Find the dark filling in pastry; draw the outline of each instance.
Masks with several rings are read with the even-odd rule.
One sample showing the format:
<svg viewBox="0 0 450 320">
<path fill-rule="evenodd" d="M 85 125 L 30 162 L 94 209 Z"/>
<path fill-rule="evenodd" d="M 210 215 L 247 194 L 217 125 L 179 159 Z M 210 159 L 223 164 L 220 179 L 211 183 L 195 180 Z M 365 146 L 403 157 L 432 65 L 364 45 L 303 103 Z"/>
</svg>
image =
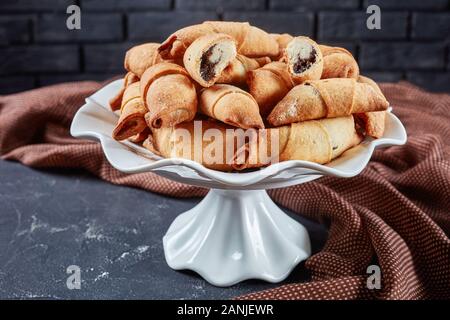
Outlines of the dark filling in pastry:
<svg viewBox="0 0 450 320">
<path fill-rule="evenodd" d="M 201 59 L 200 70 L 201 77 L 206 81 L 210 81 L 215 75 L 214 71 L 216 66 L 218 62 L 214 63 L 213 64 L 210 60 L 211 55 L 213 54 L 213 50 L 216 45 L 215 45 L 211 47 L 205 52 L 204 52 Z"/>
<path fill-rule="evenodd" d="M 363 118 L 357 114 L 354 115 L 355 125 L 355 129 L 357 133 L 361 136 L 363 136 L 366 134 L 365 130 L 366 124 Z"/>
<path fill-rule="evenodd" d="M 310 55 L 307 59 L 301 59 L 300 57 L 300 53 L 297 57 L 297 61 L 294 63 L 293 67 L 293 71 L 296 73 L 301 73 L 305 71 L 310 68 L 310 66 L 316 62 L 316 56 L 317 52 L 316 52 L 315 48 L 312 48 Z"/>
<path fill-rule="evenodd" d="M 162 119 L 160 118 L 158 118 L 154 120 L 153 125 L 155 128 L 160 128 L 162 125 Z"/>
<path fill-rule="evenodd" d="M 125 122 L 121 130 L 119 131 L 122 133 L 123 133 L 131 129 L 132 129 L 138 125 L 138 122 L 136 120 L 132 120 L 132 121 Z"/>
</svg>

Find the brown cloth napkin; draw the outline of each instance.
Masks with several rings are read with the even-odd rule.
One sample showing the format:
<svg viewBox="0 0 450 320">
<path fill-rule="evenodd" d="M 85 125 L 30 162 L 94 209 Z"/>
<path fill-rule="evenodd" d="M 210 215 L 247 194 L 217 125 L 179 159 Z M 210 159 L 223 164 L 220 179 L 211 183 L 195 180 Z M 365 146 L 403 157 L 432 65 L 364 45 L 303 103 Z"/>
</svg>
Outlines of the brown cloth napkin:
<svg viewBox="0 0 450 320">
<path fill-rule="evenodd" d="M 329 238 L 323 250 L 308 259 L 305 266 L 311 270 L 312 278 L 311 282 L 285 285 L 278 288 L 246 295 L 244 299 L 364 299 L 368 298 L 395 299 L 450 298 L 450 95 L 432 94 L 406 83 L 381 85 L 397 116 L 407 128 L 409 137 L 406 145 L 376 150 L 369 165 L 360 175 L 350 179 L 326 177 L 301 185 L 268 191 L 272 198 L 279 204 L 307 217 L 329 224 Z M 115 170 L 107 162 L 98 143 L 74 139 L 69 134 L 69 127 L 74 114 L 83 103 L 84 98 L 100 88 L 100 84 L 93 82 L 80 82 L 53 86 L 12 95 L 0 97 L 0 153 L 3 159 L 16 160 L 33 167 L 60 167 L 83 168 L 109 182 L 142 188 L 151 191 L 179 197 L 204 196 L 207 190 L 170 181 L 151 173 L 126 175 Z M 377 264 L 381 269 L 381 289 L 367 289 L 367 266 Z"/>
</svg>

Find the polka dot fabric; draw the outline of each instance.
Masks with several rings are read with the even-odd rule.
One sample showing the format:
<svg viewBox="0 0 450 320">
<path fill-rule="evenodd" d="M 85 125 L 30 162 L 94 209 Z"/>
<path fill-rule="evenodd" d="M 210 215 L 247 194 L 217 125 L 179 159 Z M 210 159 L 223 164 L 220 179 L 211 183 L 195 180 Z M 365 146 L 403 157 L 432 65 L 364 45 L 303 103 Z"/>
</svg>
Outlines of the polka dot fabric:
<svg viewBox="0 0 450 320">
<path fill-rule="evenodd" d="M 450 299 L 450 95 L 426 93 L 407 83 L 381 85 L 382 89 L 393 107 L 394 112 L 406 126 L 409 138 L 406 145 L 376 150 L 369 165 L 360 175 L 348 179 L 325 177 L 306 184 L 269 191 L 270 195 L 277 203 L 303 215 L 329 225 L 329 237 L 322 251 L 309 258 L 305 265 L 312 273 L 312 282 L 283 285 L 277 288 L 242 296 L 238 299 Z M 82 168 L 111 183 L 126 185 L 177 197 L 205 196 L 207 190 L 170 181 L 150 173 L 125 175 L 112 168 L 103 155 L 99 144 L 70 138 L 69 127 L 74 114 L 83 103 L 84 98 L 100 88 L 100 84 L 91 81 L 53 86 L 7 96 L 0 96 L 0 153 L 3 159 L 16 160 L 33 167 L 59 167 Z M 381 289 L 368 289 L 366 269 L 371 264 L 379 264 L 381 271 Z"/>
</svg>

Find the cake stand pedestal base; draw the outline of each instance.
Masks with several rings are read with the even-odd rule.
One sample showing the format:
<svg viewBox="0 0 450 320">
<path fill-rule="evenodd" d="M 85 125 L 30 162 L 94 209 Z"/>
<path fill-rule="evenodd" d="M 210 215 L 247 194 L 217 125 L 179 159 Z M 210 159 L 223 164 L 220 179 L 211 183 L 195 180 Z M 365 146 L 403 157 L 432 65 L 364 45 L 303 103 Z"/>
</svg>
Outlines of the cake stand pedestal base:
<svg viewBox="0 0 450 320">
<path fill-rule="evenodd" d="M 270 198 L 265 190 L 250 191 L 211 189 L 205 198 L 194 208 L 178 216 L 171 225 L 163 239 L 165 258 L 170 267 L 177 270 L 186 269 L 195 271 L 211 284 L 218 286 L 229 286 L 247 279 L 261 279 L 271 282 L 278 282 L 284 280 L 298 263 L 309 257 L 311 252 L 309 236 L 305 228 L 300 224 L 285 214 Z"/>
</svg>

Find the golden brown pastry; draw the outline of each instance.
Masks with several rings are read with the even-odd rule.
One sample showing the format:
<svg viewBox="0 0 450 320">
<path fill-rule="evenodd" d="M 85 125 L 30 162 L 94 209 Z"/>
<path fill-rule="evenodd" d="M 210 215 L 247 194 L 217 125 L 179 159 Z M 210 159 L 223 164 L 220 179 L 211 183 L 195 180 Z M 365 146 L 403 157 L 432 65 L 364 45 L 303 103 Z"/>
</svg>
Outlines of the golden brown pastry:
<svg viewBox="0 0 450 320">
<path fill-rule="evenodd" d="M 343 48 L 337 47 L 332 47 L 323 45 L 319 45 L 321 51 L 323 56 L 323 69 L 321 79 L 332 78 L 353 78 L 357 79 L 359 75 L 359 67 L 355 59 L 351 53 L 347 50 Z"/>
<path fill-rule="evenodd" d="M 168 126 L 172 126 L 185 121 L 191 121 L 195 116 L 197 109 L 197 97 L 195 87 L 190 78 L 186 70 L 177 64 L 164 62 L 155 65 L 146 70 L 142 76 L 140 83 L 140 91 L 144 102 L 149 112 L 144 116 L 150 128 L 156 128 Z"/>
<path fill-rule="evenodd" d="M 156 151 L 155 142 L 153 136 L 153 135 L 150 131 L 150 133 L 144 141 L 143 140 L 142 146 L 153 153 L 154 154 L 160 156 L 162 156 L 160 152 L 157 149 Z M 172 129 L 170 127 L 166 127 L 166 128 L 153 129 L 156 130 L 168 130 Z"/>
<path fill-rule="evenodd" d="M 384 95 L 377 83 L 373 80 L 365 76 L 359 75 L 357 78 L 358 83 L 363 83 L 368 85 L 372 87 L 373 91 L 374 90 L 380 95 L 384 97 Z"/>
<path fill-rule="evenodd" d="M 278 43 L 266 32 L 245 22 L 207 21 L 205 23 L 189 26 L 181 29 L 175 32 L 164 41 L 159 48 L 160 53 L 164 59 L 174 59 L 183 57 L 186 50 L 196 39 L 207 34 L 214 33 L 221 33 L 228 34 L 236 40 L 238 53 L 249 57 L 276 56 L 279 54 L 279 50 Z"/>
<path fill-rule="evenodd" d="M 242 55 L 238 54 L 234 60 L 223 70 L 216 82 L 216 83 L 229 84 L 240 86 L 245 86 L 246 82 L 249 71 L 257 69 L 263 66 L 267 63 L 267 58 L 256 59 L 248 58 Z"/>
<path fill-rule="evenodd" d="M 291 124 L 277 128 L 272 128 L 259 131 L 257 138 L 245 144 L 237 153 L 237 157 L 242 157 L 246 160 L 239 164 L 234 164 L 235 170 L 241 170 L 247 168 L 262 167 L 278 161 L 297 160 L 301 160 L 314 162 L 322 164 L 327 163 L 339 156 L 347 150 L 361 142 L 362 138 L 356 131 L 353 116 L 342 117 L 329 119 L 314 120 Z M 233 163 L 239 163 L 237 160 Z"/>
<path fill-rule="evenodd" d="M 122 101 L 121 114 L 117 124 L 113 131 L 113 138 L 120 141 L 129 138 L 142 132 L 147 127 L 144 116 L 148 111 L 141 98 L 140 91 L 140 82 L 135 82 L 127 87 L 125 90 Z"/>
<path fill-rule="evenodd" d="M 369 84 L 356 82 L 356 80 L 351 78 L 336 78 L 334 79 L 329 79 L 310 81 L 295 87 L 275 106 L 268 118 L 270 124 L 276 126 L 307 120 L 345 116 L 355 113 L 386 110 L 389 104 L 383 95 L 376 91 Z"/>
<path fill-rule="evenodd" d="M 380 111 L 376 112 L 371 112 L 359 113 L 355 115 L 359 122 L 366 135 L 376 138 L 379 138 L 383 136 L 385 129 L 385 120 L 387 111 Z M 369 85 L 377 92 L 381 95 L 383 95 L 382 91 L 376 83 L 372 79 L 362 76 L 358 76 L 358 82 L 365 83 Z"/>
<path fill-rule="evenodd" d="M 202 90 L 199 99 L 199 108 L 202 113 L 210 117 L 231 125 L 245 129 L 252 128 L 265 128 L 260 114 L 258 105 L 254 98 L 247 92 L 235 86 L 224 84 L 217 84 L 213 86 Z"/>
<path fill-rule="evenodd" d="M 278 56 L 273 59 L 277 61 L 283 58 L 284 51 L 289 43 L 294 37 L 291 35 L 287 33 L 282 34 L 272 33 L 269 35 L 276 40 L 279 45 L 279 48 L 280 52 Z"/>
<path fill-rule="evenodd" d="M 267 64 L 261 68 L 248 72 L 247 78 L 247 82 L 250 94 L 254 97 L 258 104 L 260 109 L 260 113 L 262 117 L 266 117 L 272 110 L 275 105 L 294 87 L 294 83 L 288 71 L 285 63 L 281 62 L 272 62 Z"/>
<path fill-rule="evenodd" d="M 127 51 L 124 63 L 126 71 L 123 87 L 110 102 L 112 110 L 120 109 L 120 116 L 112 135 L 115 140 L 128 140 L 140 144 L 161 157 L 190 159 L 214 170 L 227 171 L 257 168 L 281 161 L 302 160 L 325 164 L 359 143 L 365 135 L 378 138 L 384 134 L 387 109 L 389 104 L 379 87 L 373 80 L 359 75 L 359 66 L 351 53 L 344 48 L 320 45 L 307 37 L 294 37 L 289 34 L 270 34 L 245 22 L 207 21 L 180 29 L 168 37 L 162 44 L 146 43 L 133 47 Z"/>
<path fill-rule="evenodd" d="M 117 94 L 112 98 L 109 100 L 110 108 L 114 111 L 119 110 L 122 104 L 122 100 L 125 89 L 131 84 L 139 81 L 139 77 L 134 74 L 135 73 L 129 72 L 124 76 L 124 82 L 123 86 Z"/>
<path fill-rule="evenodd" d="M 124 66 L 126 70 L 133 73 L 139 77 L 141 77 L 145 70 L 152 66 L 156 64 L 164 61 L 160 55 L 159 56 L 158 48 L 160 44 L 156 43 L 145 43 L 133 47 L 126 52 L 124 63 Z"/>
<path fill-rule="evenodd" d="M 219 78 L 224 69 L 236 58 L 237 53 L 235 40 L 230 36 L 226 34 L 216 33 L 211 33 L 197 38 L 187 49 L 183 58 L 184 66 L 192 78 L 203 87 L 211 87 Z"/>
<path fill-rule="evenodd" d="M 323 69 L 323 58 L 322 53 L 317 43 L 307 37 L 300 36 L 292 39 L 288 44 L 284 52 L 284 60 L 288 66 L 288 70 L 291 74 L 292 78 L 296 84 L 300 84 L 307 80 L 317 80 L 321 78 Z"/>
<path fill-rule="evenodd" d="M 196 120 L 189 122 L 182 123 L 172 127 L 163 127 L 152 130 L 152 135 L 145 141 L 143 145 L 152 152 L 167 158 L 182 158 L 195 161 L 211 169 L 223 171 L 230 171 L 234 168 L 233 163 L 237 149 L 243 146 L 245 139 L 239 145 L 239 139 L 235 139 L 234 128 L 222 123 L 212 120 Z M 242 134 L 242 130 L 238 130 L 235 135 Z"/>
<path fill-rule="evenodd" d="M 261 67 L 271 62 L 272 62 L 271 58 L 266 56 L 267 57 L 260 57 L 252 58 L 252 59 L 257 61 L 260 66 Z"/>
</svg>

